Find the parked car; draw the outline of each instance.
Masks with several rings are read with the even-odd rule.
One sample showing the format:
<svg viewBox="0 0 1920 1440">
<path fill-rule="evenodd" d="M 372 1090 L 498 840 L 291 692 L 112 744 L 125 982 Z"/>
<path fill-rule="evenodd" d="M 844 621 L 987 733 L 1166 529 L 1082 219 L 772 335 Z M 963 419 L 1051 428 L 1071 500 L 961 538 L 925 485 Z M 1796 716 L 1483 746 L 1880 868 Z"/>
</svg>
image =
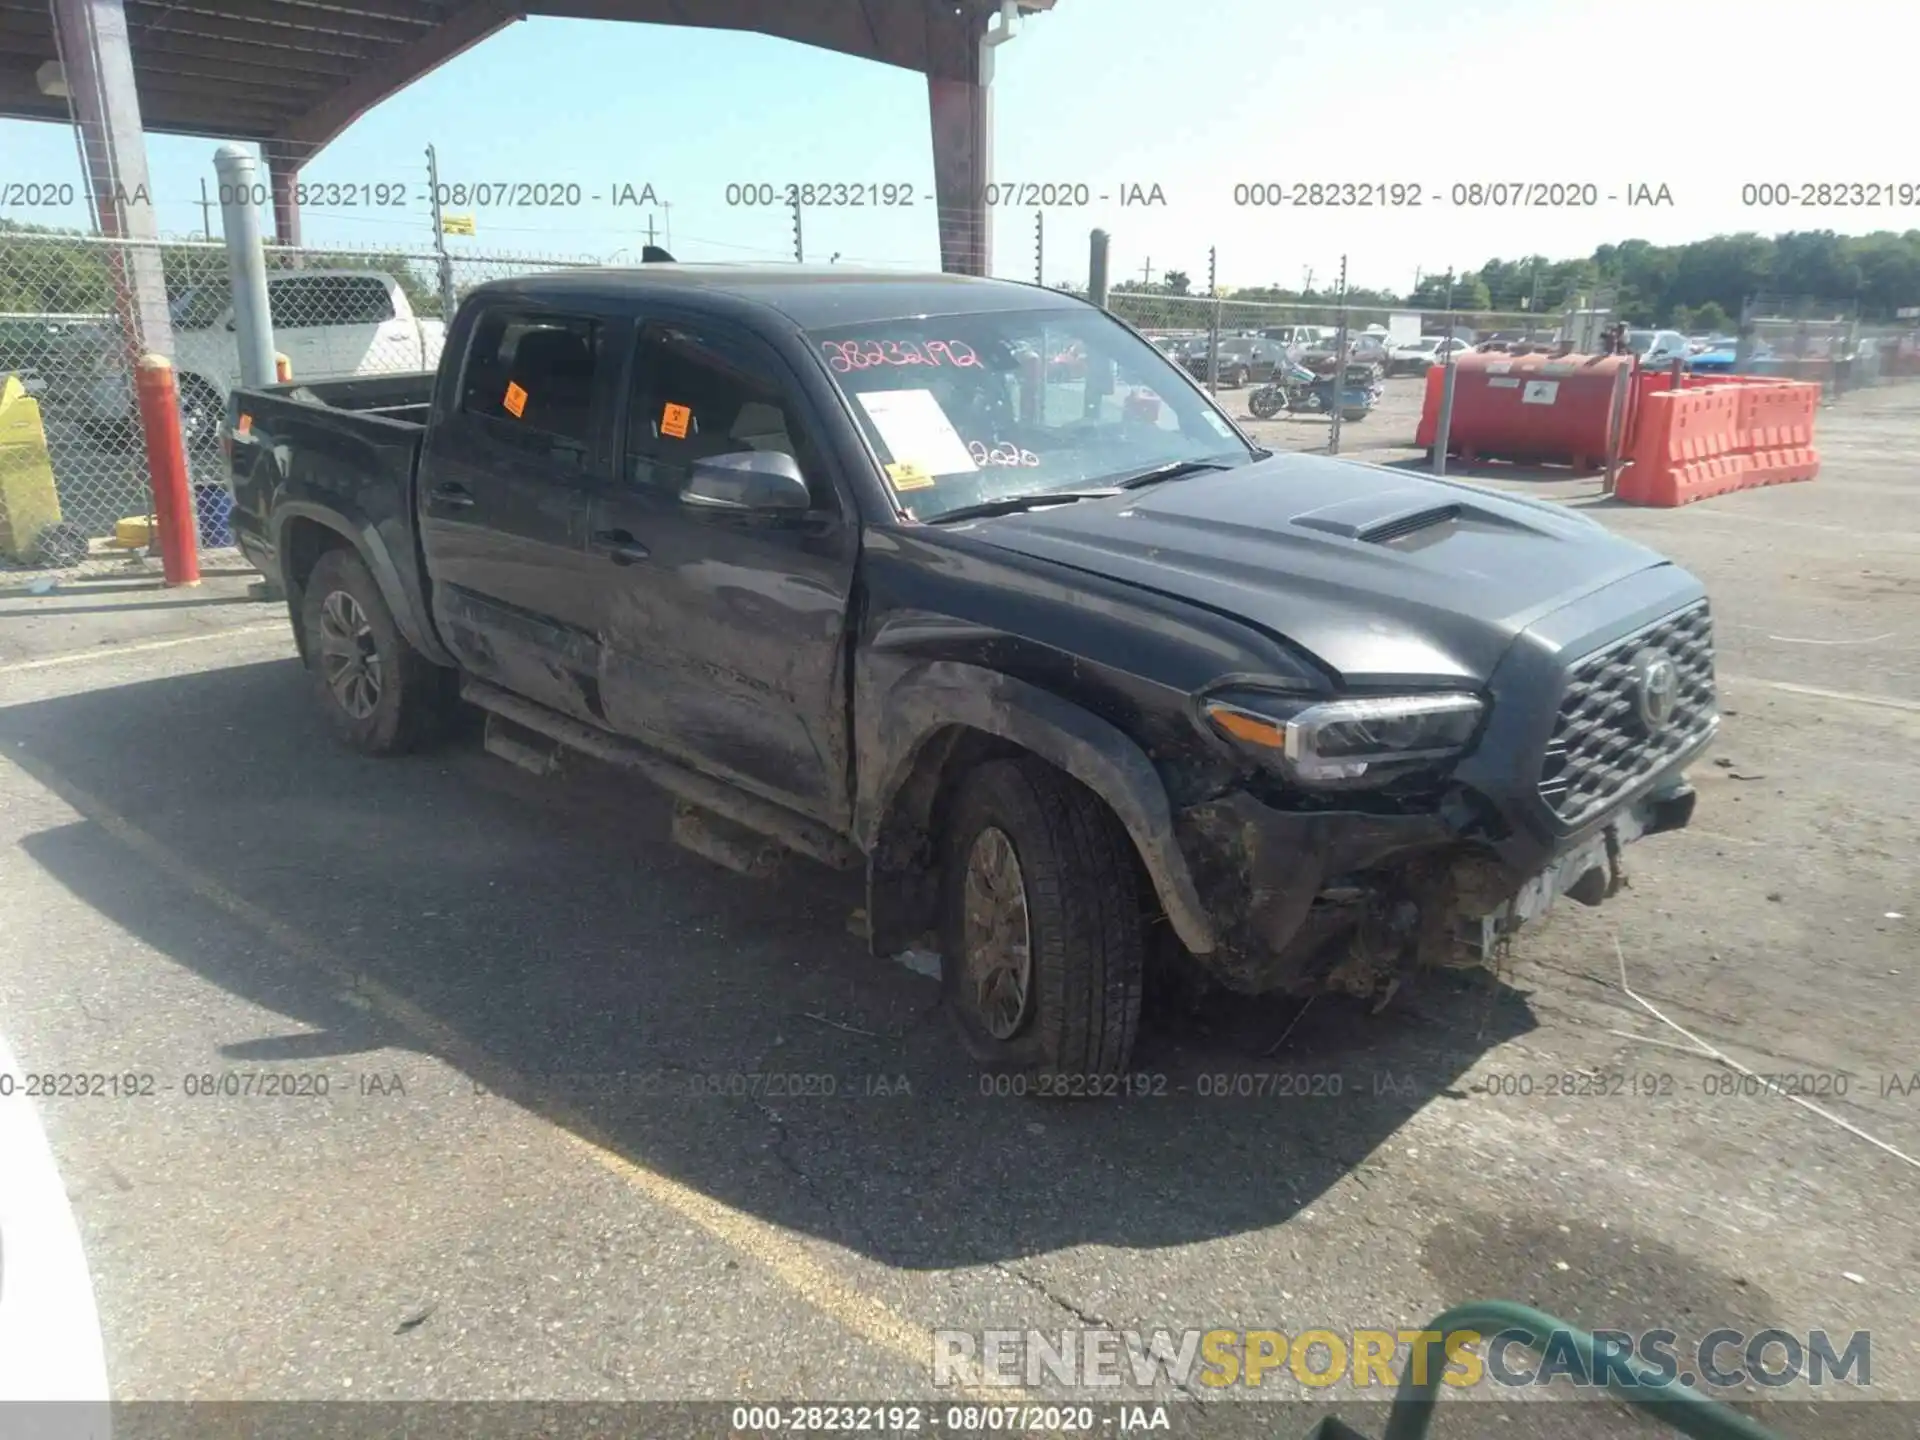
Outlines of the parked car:
<svg viewBox="0 0 1920 1440">
<path fill-rule="evenodd" d="M 269 275 L 267 286 L 275 349 L 287 356 L 294 379 L 317 379 L 430 369 L 438 363 L 444 339 L 444 322 L 416 315 L 402 286 L 392 275 L 375 271 L 313 270 Z M 216 444 L 229 390 L 240 383 L 240 358 L 229 289 L 223 285 L 190 291 L 170 303 L 183 432 L 190 447 L 207 448 Z M 135 413 L 131 384 L 116 346 L 99 346 L 90 398 L 94 419 L 125 420 Z"/>
<path fill-rule="evenodd" d="M 1387 374 L 1423 374 L 1435 364 L 1443 363 L 1445 356 L 1450 353 L 1457 355 L 1471 349 L 1471 344 L 1463 340 L 1441 336 L 1423 336 L 1388 348 Z"/>
<path fill-rule="evenodd" d="M 1261 338 L 1277 341 L 1290 350 L 1297 353 L 1311 346 L 1330 341 L 1334 333 L 1331 328 L 1317 325 L 1283 325 L 1260 329 Z"/>
<path fill-rule="evenodd" d="M 1222 337 L 1219 343 L 1219 357 L 1216 370 L 1218 384 L 1225 388 L 1241 388 L 1252 382 L 1264 382 L 1272 377 L 1276 368 L 1287 361 L 1287 349 L 1276 341 L 1244 337 Z M 1208 372 L 1210 348 L 1204 337 L 1184 356 L 1184 363 L 1191 372 L 1204 380 Z"/>
<path fill-rule="evenodd" d="M 487 714 L 486 748 L 542 774 L 572 751 L 625 767 L 675 793 L 677 841 L 724 865 L 758 874 L 781 848 L 866 875 L 865 936 L 878 955 L 930 946 L 958 1032 L 982 1066 L 1106 1083 L 1129 1072 L 1150 946 L 1236 993 L 1350 994 L 1380 1006 L 1420 969 L 1494 955 L 1505 935 L 1564 896 L 1596 905 L 1622 887 L 1621 847 L 1688 822 L 1696 799 L 1683 774 L 1717 729 L 1710 622 L 1701 583 L 1676 565 L 1577 512 L 1444 479 L 1254 446 L 1204 390 L 1112 316 L 1068 294 L 972 277 L 662 264 L 541 274 L 481 285 L 460 306 L 439 371 L 235 390 L 227 416 L 238 543 L 280 585 L 315 698 L 341 741 L 371 755 L 417 748 L 442 733 L 459 696 Z M 1031 401 L 1016 344 L 1075 337 L 1114 387 L 1060 413 Z"/>
<path fill-rule="evenodd" d="M 1379 336 L 1361 333 L 1348 335 L 1345 360 L 1348 365 L 1372 366 L 1381 376 L 1386 373 L 1391 354 Z M 1339 337 L 1337 330 L 1328 333 L 1323 339 L 1307 345 L 1297 352 L 1296 357 L 1300 362 L 1317 373 L 1329 371 L 1335 366 Z"/>
<path fill-rule="evenodd" d="M 1691 353 L 1686 338 L 1677 331 L 1667 330 L 1629 329 L 1627 338 L 1629 347 L 1639 358 L 1642 365 L 1651 368 L 1662 368 L 1670 365 L 1676 360 L 1686 360 Z"/>
</svg>

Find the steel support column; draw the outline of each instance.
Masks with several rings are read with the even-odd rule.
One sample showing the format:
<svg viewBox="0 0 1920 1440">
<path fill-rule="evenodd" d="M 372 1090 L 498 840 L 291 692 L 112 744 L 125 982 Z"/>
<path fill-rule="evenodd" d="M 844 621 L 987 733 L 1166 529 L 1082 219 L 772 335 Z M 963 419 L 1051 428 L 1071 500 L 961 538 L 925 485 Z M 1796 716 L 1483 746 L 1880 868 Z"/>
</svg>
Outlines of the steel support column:
<svg viewBox="0 0 1920 1440">
<path fill-rule="evenodd" d="M 298 198 L 300 171 L 314 153 L 312 147 L 295 142 L 270 140 L 261 145 L 262 154 L 268 165 L 274 223 L 274 243 L 283 246 L 301 245 L 301 213 Z"/>
<path fill-rule="evenodd" d="M 158 234 L 123 0 L 53 0 L 52 11 L 72 117 L 79 131 L 84 166 L 98 229 L 102 235 L 134 241 L 157 242 Z M 148 351 L 172 357 L 173 343 L 162 263 L 157 243 L 110 247 L 109 262 L 116 293 L 116 303 L 128 344 L 128 360 Z"/>
<path fill-rule="evenodd" d="M 991 264 L 991 240 L 987 196 L 991 175 L 991 86 L 968 79 L 950 79 L 929 74 L 928 83 L 939 240 L 942 271 L 985 276 Z"/>
</svg>

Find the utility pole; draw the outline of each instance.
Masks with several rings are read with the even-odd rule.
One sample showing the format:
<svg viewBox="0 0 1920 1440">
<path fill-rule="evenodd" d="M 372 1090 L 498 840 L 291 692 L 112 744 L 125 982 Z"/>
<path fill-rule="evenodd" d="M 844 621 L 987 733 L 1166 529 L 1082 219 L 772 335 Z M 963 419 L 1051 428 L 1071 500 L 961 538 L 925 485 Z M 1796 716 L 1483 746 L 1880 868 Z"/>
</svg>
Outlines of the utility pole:
<svg viewBox="0 0 1920 1440">
<path fill-rule="evenodd" d="M 648 217 L 647 243 L 650 246 L 654 245 L 656 241 L 654 217 L 650 210 Z"/>
<path fill-rule="evenodd" d="M 1310 297 L 1312 293 L 1314 272 L 1312 266 L 1304 268 L 1304 278 L 1303 299 Z"/>
<path fill-rule="evenodd" d="M 1531 293 L 1528 306 L 1530 316 L 1538 310 L 1540 279 L 1540 268 L 1541 256 L 1535 255 L 1532 262 L 1532 274 Z"/>
<path fill-rule="evenodd" d="M 1217 283 L 1217 247 L 1210 247 L 1208 273 L 1209 294 L 1213 298 L 1210 306 L 1209 347 L 1207 366 L 1207 387 L 1210 393 L 1216 393 L 1218 387 L 1219 349 L 1221 311 Z"/>
<path fill-rule="evenodd" d="M 1347 372 L 1349 323 L 1346 302 L 1347 278 L 1347 256 L 1341 255 L 1338 289 L 1339 307 L 1335 351 L 1335 362 L 1330 399 L 1329 455 L 1338 455 L 1342 425 Z"/>
<path fill-rule="evenodd" d="M 792 203 L 793 217 L 794 260 L 798 263 L 804 263 L 802 227 L 802 209 L 797 193 Z"/>
<path fill-rule="evenodd" d="M 1035 255 L 1035 284 L 1044 285 L 1044 211 L 1036 208 L 1035 217 L 1036 226 Z"/>
<path fill-rule="evenodd" d="M 671 202 L 662 201 L 662 208 L 664 215 L 665 241 L 667 250 L 671 250 L 673 244 L 671 234 Z"/>
<path fill-rule="evenodd" d="M 1149 256 L 1143 268 L 1143 284 L 1151 285 L 1153 268 Z"/>
<path fill-rule="evenodd" d="M 199 204 L 203 212 L 203 229 L 204 239 L 212 240 L 210 217 L 213 204 L 209 197 L 204 175 L 200 179 L 200 191 L 201 197 Z"/>
</svg>

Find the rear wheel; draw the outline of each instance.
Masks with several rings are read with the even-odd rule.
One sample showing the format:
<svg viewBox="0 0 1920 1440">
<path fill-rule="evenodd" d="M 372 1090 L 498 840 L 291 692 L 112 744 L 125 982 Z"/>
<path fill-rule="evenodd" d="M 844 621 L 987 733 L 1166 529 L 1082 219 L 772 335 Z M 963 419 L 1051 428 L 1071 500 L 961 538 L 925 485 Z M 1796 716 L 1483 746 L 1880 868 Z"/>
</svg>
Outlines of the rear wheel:
<svg viewBox="0 0 1920 1440">
<path fill-rule="evenodd" d="M 1229 388 L 1243 388 L 1249 383 L 1250 375 L 1245 366 L 1236 368 L 1230 381 Z"/>
<path fill-rule="evenodd" d="M 1256 418 L 1264 419 L 1271 418 L 1279 412 L 1283 405 L 1283 399 L 1277 384 L 1257 389 L 1249 399 L 1250 410 Z"/>
<path fill-rule="evenodd" d="M 1103 1077 L 1125 1072 L 1138 1030 L 1147 938 L 1138 866 L 1130 841 L 1110 810 L 1087 789 L 1042 761 L 1030 759 L 984 764 L 967 777 L 955 804 L 945 860 L 942 981 L 947 1006 L 973 1058 L 993 1069 L 1066 1077 Z"/>
<path fill-rule="evenodd" d="M 441 734 L 456 705 L 454 672 L 432 664 L 405 640 L 363 560 L 347 550 L 332 549 L 320 557 L 305 585 L 302 609 L 308 664 L 325 713 L 339 738 L 365 754 L 386 755 L 415 749 Z"/>
</svg>

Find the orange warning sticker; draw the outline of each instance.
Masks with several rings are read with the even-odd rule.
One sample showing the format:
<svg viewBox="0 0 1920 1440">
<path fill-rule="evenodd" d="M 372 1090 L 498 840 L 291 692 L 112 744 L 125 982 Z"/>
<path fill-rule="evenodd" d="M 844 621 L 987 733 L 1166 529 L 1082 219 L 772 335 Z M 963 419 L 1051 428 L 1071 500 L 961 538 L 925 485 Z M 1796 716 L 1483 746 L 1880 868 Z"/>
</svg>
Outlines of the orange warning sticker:
<svg viewBox="0 0 1920 1440">
<path fill-rule="evenodd" d="M 660 424 L 661 432 L 664 436 L 677 439 L 684 439 L 688 435 L 691 418 L 690 407 L 672 403 L 665 403 Z"/>
<path fill-rule="evenodd" d="M 896 492 L 909 491 L 935 487 L 935 480 L 923 467 L 906 462 L 897 462 L 886 465 L 886 470 Z"/>
<path fill-rule="evenodd" d="M 251 414 L 243 413 L 239 417 L 236 428 L 238 434 L 242 436 L 249 435 L 253 424 Z"/>
<path fill-rule="evenodd" d="M 509 382 L 502 400 L 503 407 L 516 418 L 521 417 L 529 394 L 517 383 Z"/>
</svg>

